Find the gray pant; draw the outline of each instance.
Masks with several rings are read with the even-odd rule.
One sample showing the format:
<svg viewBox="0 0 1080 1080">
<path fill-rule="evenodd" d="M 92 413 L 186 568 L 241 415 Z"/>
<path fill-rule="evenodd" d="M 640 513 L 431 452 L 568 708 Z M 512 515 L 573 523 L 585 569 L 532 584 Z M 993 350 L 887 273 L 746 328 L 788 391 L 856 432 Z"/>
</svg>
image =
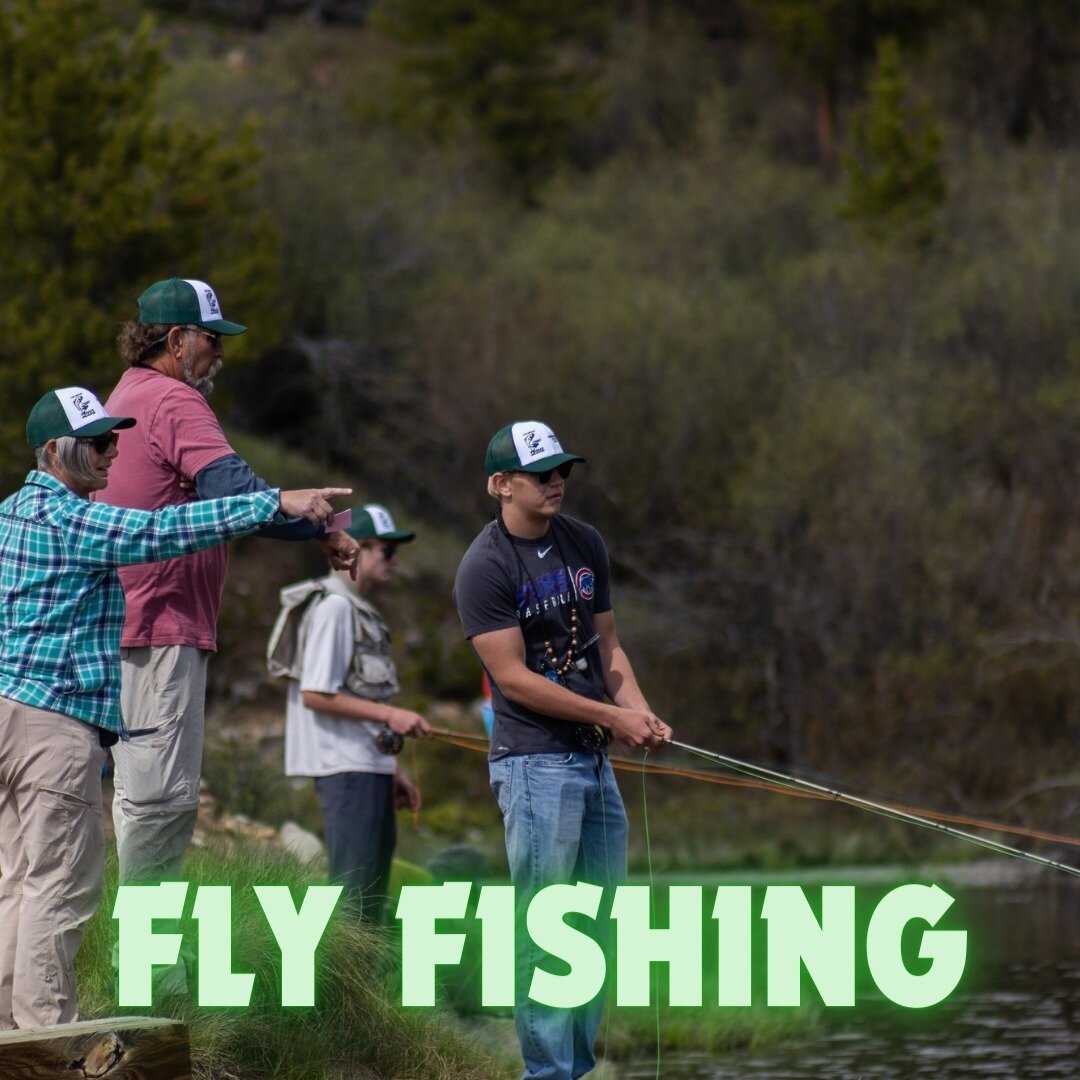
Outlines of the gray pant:
<svg viewBox="0 0 1080 1080">
<path fill-rule="evenodd" d="M 74 965 L 85 925 L 98 907 L 104 872 L 104 843 L 101 803 L 101 771 L 105 756 L 97 728 L 67 716 L 37 709 L 0 697 L 0 1030 L 69 1023 L 78 1018 Z"/>
<path fill-rule="evenodd" d="M 396 823 L 393 801 L 394 775 L 390 774 L 348 772 L 315 778 L 315 787 L 322 811 L 328 856 L 330 882 L 345 886 L 343 900 L 362 920 L 377 923 L 384 922 L 392 858 L 396 843 Z"/>
<path fill-rule="evenodd" d="M 207 652 L 190 646 L 176 645 L 121 649 L 121 707 L 131 738 L 111 748 L 115 767 L 113 813 L 121 883 L 151 883 L 180 879 L 184 854 L 193 834 L 198 808 L 204 729 Z"/>
</svg>

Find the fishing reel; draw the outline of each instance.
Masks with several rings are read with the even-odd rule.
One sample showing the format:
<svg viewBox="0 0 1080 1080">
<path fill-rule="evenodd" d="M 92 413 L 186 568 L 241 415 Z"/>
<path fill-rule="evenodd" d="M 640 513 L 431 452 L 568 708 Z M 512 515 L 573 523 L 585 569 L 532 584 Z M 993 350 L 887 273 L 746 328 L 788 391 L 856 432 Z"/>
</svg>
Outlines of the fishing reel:
<svg viewBox="0 0 1080 1080">
<path fill-rule="evenodd" d="M 375 736 L 376 747 L 381 753 L 395 756 L 399 754 L 404 746 L 404 737 L 386 726 Z"/>
<path fill-rule="evenodd" d="M 574 738 L 580 750 L 589 753 L 595 753 L 603 750 L 611 740 L 611 732 L 599 725 L 590 725 L 578 724 L 574 731 Z"/>
</svg>

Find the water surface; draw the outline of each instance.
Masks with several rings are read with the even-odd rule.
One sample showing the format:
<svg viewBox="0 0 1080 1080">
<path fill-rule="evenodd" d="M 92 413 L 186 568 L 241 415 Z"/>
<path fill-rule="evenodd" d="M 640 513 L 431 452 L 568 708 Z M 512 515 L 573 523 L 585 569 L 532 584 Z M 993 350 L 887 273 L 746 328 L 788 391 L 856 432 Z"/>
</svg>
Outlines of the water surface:
<svg viewBox="0 0 1080 1080">
<path fill-rule="evenodd" d="M 664 1055 L 659 1073 L 666 1080 L 828 1080 L 835 1077 L 865 1080 L 984 1077 L 1011 1078 L 1080 1078 L 1080 886 L 1068 878 L 1025 875 L 1006 886 L 986 887 L 942 884 L 960 903 L 969 932 L 969 966 L 958 992 L 933 1010 L 902 1010 L 884 999 L 872 987 L 860 994 L 854 1009 L 828 1010 L 822 1028 L 770 1050 L 717 1056 L 689 1053 Z M 624 1070 L 624 1077 L 641 1078 L 657 1076 L 654 1059 Z"/>
</svg>

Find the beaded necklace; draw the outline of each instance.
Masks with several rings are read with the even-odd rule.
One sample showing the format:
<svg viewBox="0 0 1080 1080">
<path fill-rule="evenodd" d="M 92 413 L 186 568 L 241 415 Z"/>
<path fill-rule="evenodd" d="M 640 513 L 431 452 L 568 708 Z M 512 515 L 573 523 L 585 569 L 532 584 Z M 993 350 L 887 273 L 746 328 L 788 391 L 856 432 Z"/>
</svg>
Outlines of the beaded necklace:
<svg viewBox="0 0 1080 1080">
<path fill-rule="evenodd" d="M 522 557 L 499 512 L 497 518 L 499 527 L 508 540 L 521 570 L 532 586 L 543 628 L 545 657 L 550 668 L 549 677 L 555 676 L 553 681 L 562 682 L 564 677 L 573 669 L 584 670 L 584 660 L 578 656 L 579 632 L 579 620 L 576 602 L 577 596 L 572 577 L 552 519 L 548 534 L 556 546 L 573 599 L 571 603 L 569 644 L 565 659 L 560 665 L 551 640 L 551 634 L 537 584 Z"/>
<path fill-rule="evenodd" d="M 572 594 L 570 640 L 565 661 L 560 665 L 550 638 L 550 632 L 538 588 L 503 520 L 501 510 L 497 514 L 498 526 L 509 542 L 522 572 L 529 580 L 532 586 L 545 636 L 544 645 L 545 657 L 550 669 L 541 674 L 564 686 L 563 678 L 574 668 L 583 672 L 587 666 L 586 658 L 577 656 L 579 624 L 576 602 L 578 595 L 576 586 L 568 565 L 555 528 L 555 518 L 551 520 L 549 534 L 558 552 Z M 601 726 L 581 723 L 573 725 L 573 736 L 580 749 L 589 753 L 601 752 L 610 741 L 611 733 Z"/>
</svg>

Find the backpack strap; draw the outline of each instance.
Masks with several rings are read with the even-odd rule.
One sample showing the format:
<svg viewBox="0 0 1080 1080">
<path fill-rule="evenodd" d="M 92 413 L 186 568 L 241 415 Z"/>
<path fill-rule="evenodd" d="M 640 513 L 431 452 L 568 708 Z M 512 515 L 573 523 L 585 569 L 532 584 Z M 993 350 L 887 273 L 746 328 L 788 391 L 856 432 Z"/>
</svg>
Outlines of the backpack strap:
<svg viewBox="0 0 1080 1080">
<path fill-rule="evenodd" d="M 302 650 L 301 629 L 304 617 L 314 601 L 326 595 L 327 591 L 325 580 L 312 579 L 283 588 L 279 594 L 281 606 L 267 645 L 266 656 L 269 674 L 273 677 L 284 677 L 298 680 L 301 675 Z"/>
</svg>

